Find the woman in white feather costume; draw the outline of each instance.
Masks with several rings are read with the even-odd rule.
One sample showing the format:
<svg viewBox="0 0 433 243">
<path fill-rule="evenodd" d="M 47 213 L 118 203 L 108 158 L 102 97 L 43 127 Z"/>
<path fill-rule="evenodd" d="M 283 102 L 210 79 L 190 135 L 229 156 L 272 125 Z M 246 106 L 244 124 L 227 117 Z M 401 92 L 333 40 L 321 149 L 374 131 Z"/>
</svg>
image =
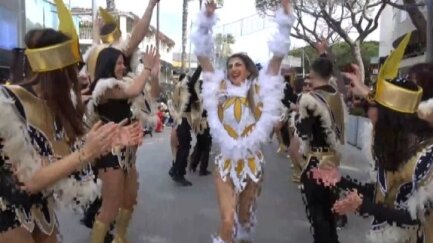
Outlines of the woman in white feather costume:
<svg viewBox="0 0 433 243">
<path fill-rule="evenodd" d="M 282 0 L 282 8 L 277 11 L 276 20 L 278 31 L 269 44 L 269 48 L 274 54 L 268 65 L 259 74 L 254 63 L 246 54 L 236 54 L 230 57 L 227 62 L 227 76 L 221 71 L 215 71 L 211 63 L 209 54 L 213 47 L 212 28 L 216 22 L 215 10 L 216 6 L 214 2 L 208 2 L 197 20 L 198 29 L 192 37 L 195 48 L 195 52 L 203 69 L 203 89 L 202 93 L 204 106 L 208 113 L 208 120 L 212 137 L 220 147 L 221 153 L 215 157 L 216 168 L 215 179 L 221 216 L 221 223 L 218 235 L 213 238 L 213 242 L 252 242 L 252 232 L 256 223 L 255 214 L 255 203 L 260 191 L 260 185 L 263 178 L 263 171 L 264 159 L 260 148 L 262 143 L 266 142 L 273 127 L 279 119 L 279 111 L 283 88 L 283 81 L 279 73 L 280 66 L 283 58 L 289 51 L 290 42 L 289 37 L 294 18 L 291 14 L 291 5 L 289 0 Z"/>
</svg>

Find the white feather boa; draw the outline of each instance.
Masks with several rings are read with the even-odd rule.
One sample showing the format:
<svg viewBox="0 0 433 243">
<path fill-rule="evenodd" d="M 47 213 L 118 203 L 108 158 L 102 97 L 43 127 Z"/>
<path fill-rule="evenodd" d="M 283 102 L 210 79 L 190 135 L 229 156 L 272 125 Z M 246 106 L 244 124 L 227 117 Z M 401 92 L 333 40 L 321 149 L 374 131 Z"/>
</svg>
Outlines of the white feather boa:
<svg viewBox="0 0 433 243">
<path fill-rule="evenodd" d="M 276 56 L 282 57 L 287 56 L 290 50 L 290 35 L 291 29 L 295 20 L 294 14 L 286 15 L 283 9 L 278 9 L 276 12 L 275 21 L 278 27 L 278 31 L 274 35 L 272 39 L 268 43 L 268 47 L 271 52 Z"/>
<path fill-rule="evenodd" d="M 266 142 L 273 127 L 280 117 L 279 109 L 281 100 L 283 96 L 283 92 L 284 84 L 281 76 L 270 76 L 265 73 L 265 68 L 260 73 L 258 81 L 260 88 L 259 97 L 263 104 L 262 115 L 257 121 L 254 129 L 249 136 L 240 138 L 236 140 L 229 136 L 218 117 L 218 109 L 219 99 L 221 95 L 220 88 L 220 83 L 225 77 L 223 72 L 219 71 L 214 73 L 206 72 L 203 75 L 203 90 L 202 92 L 203 104 L 208 113 L 208 121 L 212 136 L 219 145 L 221 149 L 221 153 L 224 158 L 231 159 L 235 161 L 239 159 L 247 157 L 250 153 L 259 150 L 261 143 Z"/>
<path fill-rule="evenodd" d="M 144 91 L 141 94 L 134 98 L 130 99 L 133 116 L 139 119 L 142 125 L 146 125 L 148 126 L 155 127 L 159 119 L 156 113 L 158 106 L 157 102 L 151 97 L 145 87 Z M 128 85 L 132 84 L 134 81 L 132 77 L 128 76 L 124 78 L 124 80 Z M 146 104 L 146 100 L 150 107 L 149 111 L 145 112 Z"/>
<path fill-rule="evenodd" d="M 196 30 L 191 36 L 191 40 L 195 48 L 193 53 L 197 56 L 208 57 L 212 57 L 214 46 L 214 42 L 212 34 L 212 28 L 217 23 L 218 18 L 215 14 L 209 18 L 206 14 L 206 10 L 207 9 L 203 8 L 199 13 L 195 22 L 197 26 Z"/>
<path fill-rule="evenodd" d="M 433 112 L 433 98 L 431 99 L 429 99 L 420 103 L 418 107 L 418 112 L 423 114 L 425 116 L 430 116 Z"/>
<path fill-rule="evenodd" d="M 390 225 L 385 223 L 384 225 L 380 226 L 379 225 L 380 229 L 372 230 L 367 234 L 367 240 L 372 243 L 401 243 L 414 242 L 414 238 L 416 235 L 416 228 L 412 227 L 404 228 L 394 225 Z"/>
<path fill-rule="evenodd" d="M 0 87 L 0 112 L 2 115 L 2 119 L 0 119 L 0 137 L 4 139 L 4 144 L 3 151 L 14 165 L 18 179 L 22 182 L 28 182 L 37 171 L 42 168 L 42 158 L 36 151 L 30 141 L 31 140 L 28 134 L 26 122 L 18 114 L 13 100 L 4 93 L 3 87 Z M 51 187 L 42 191 L 46 195 L 53 194 L 56 201 L 56 206 L 63 208 L 69 206 L 74 208 L 78 206 L 78 208 L 91 202 L 99 195 L 100 189 L 98 185 L 94 183 L 92 174 L 82 181 L 78 181 L 73 178 L 64 178 L 57 182 Z M 54 163 L 56 161 L 49 161 Z"/>
<path fill-rule="evenodd" d="M 133 77 L 129 76 L 129 74 L 121 80 L 114 78 L 100 79 L 96 85 L 94 90 L 92 93 L 92 100 L 88 103 L 87 108 L 87 116 L 89 119 L 89 124 L 94 124 L 98 118 L 98 116 L 95 111 L 94 107 L 99 104 L 102 97 L 107 91 L 116 87 L 123 89 L 130 85 L 134 82 Z M 156 116 L 157 104 L 154 100 L 150 99 L 149 98 L 148 102 L 151 108 L 150 114 L 144 112 L 143 109 L 145 106 L 145 101 L 146 97 L 142 94 L 128 100 L 131 104 L 131 109 L 134 117 L 138 118 L 143 125 L 155 126 L 159 118 Z"/>
</svg>

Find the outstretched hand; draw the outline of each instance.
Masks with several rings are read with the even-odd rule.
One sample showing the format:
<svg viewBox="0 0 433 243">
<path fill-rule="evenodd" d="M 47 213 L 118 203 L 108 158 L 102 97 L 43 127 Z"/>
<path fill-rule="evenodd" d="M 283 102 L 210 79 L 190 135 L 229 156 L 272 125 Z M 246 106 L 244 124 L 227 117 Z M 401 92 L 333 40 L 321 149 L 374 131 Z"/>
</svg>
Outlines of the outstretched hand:
<svg viewBox="0 0 433 243">
<path fill-rule="evenodd" d="M 292 10 L 292 5 L 291 0 L 281 0 L 281 5 L 284 10 L 284 11 L 286 14 L 290 14 Z"/>
<path fill-rule="evenodd" d="M 126 126 L 120 126 L 115 137 L 113 138 L 111 147 L 114 149 L 123 147 L 128 146 L 136 146 L 141 144 L 143 140 L 143 131 L 139 122 L 135 122 L 131 124 Z"/>
<path fill-rule="evenodd" d="M 213 16 L 215 12 L 216 8 L 217 10 L 217 6 L 215 2 L 216 1 L 211 0 L 209 1 L 207 1 L 205 5 L 206 9 L 206 16 L 209 17 Z"/>
<path fill-rule="evenodd" d="M 326 53 L 327 50 L 329 46 L 328 45 L 327 39 L 324 37 L 322 37 L 322 39 L 314 44 L 314 46 L 316 50 L 319 54 L 320 55 Z"/>
<path fill-rule="evenodd" d="M 160 59 L 160 55 L 158 54 L 157 53 L 156 58 L 151 70 L 151 77 L 156 78 L 160 77 L 159 76 L 161 65 Z"/>
<path fill-rule="evenodd" d="M 350 213 L 354 213 L 359 210 L 359 208 L 362 204 L 363 198 L 362 200 L 362 195 L 358 193 L 356 189 L 355 190 L 348 192 L 348 193 L 345 198 L 336 201 L 333 206 L 332 210 L 337 213 L 341 215 L 345 215 Z"/>
<path fill-rule="evenodd" d="M 142 58 L 145 69 L 150 69 L 150 71 L 155 64 L 159 58 L 159 56 L 156 49 L 153 45 L 148 45 L 144 54 L 143 53 L 143 58 Z"/>
<path fill-rule="evenodd" d="M 355 64 L 350 65 L 352 66 L 353 72 L 344 72 L 341 74 L 351 81 L 352 91 L 355 95 L 363 96 L 361 97 L 365 97 L 367 96 L 369 92 L 369 88 L 362 82 L 362 75 L 359 66 Z"/>
</svg>

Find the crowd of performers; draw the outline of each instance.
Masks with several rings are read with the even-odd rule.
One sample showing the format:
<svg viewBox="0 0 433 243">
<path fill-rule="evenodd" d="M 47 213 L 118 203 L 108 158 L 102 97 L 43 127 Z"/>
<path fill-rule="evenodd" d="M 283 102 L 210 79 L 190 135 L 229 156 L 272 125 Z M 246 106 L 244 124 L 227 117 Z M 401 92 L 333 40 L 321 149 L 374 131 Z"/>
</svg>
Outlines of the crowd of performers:
<svg viewBox="0 0 433 243">
<path fill-rule="evenodd" d="M 265 169 L 265 159 L 260 146 L 275 132 L 280 144 L 279 151 L 286 151 L 292 162 L 292 181 L 299 184 L 315 243 L 339 243 L 337 231 L 339 216 L 353 213 L 374 218 L 369 236 L 371 242 L 433 243 L 433 171 L 433 85 L 430 79 L 433 75 L 432 64 L 418 64 L 413 67 L 406 78 L 398 77 L 398 67 L 411 36 L 407 35 L 381 68 L 375 89 L 365 86 L 357 65 L 352 67 L 354 72 L 339 74 L 326 52 L 326 44 L 316 46 L 321 56 L 312 62 L 310 75 L 300 84 L 280 65 L 290 49 L 290 31 L 295 20 L 289 0 L 282 0 L 275 16 L 277 30 L 267 45 L 273 56 L 264 67 L 257 66 L 247 54 L 237 53 L 228 58 L 225 70 L 216 70 L 211 63 L 213 44 L 212 30 L 217 22 L 215 2 L 206 2 L 196 21 L 197 28 L 191 37 L 200 66 L 191 76 L 181 74 L 168 105 L 173 124 L 171 135 L 172 165 L 168 172 L 173 181 L 182 186 L 193 185 L 185 177 L 188 170 L 203 176 L 210 175 L 209 162 L 212 142 L 218 150 L 214 160 L 214 176 L 220 212 L 220 227 L 212 237 L 213 243 L 253 242 L 253 233 L 257 222 L 256 211 Z M 66 207 L 84 209 L 82 223 L 91 229 L 90 243 L 127 242 L 127 229 L 137 202 L 138 176 L 136 165 L 137 148 L 142 144 L 144 126 L 161 127 L 162 112 L 158 110 L 160 60 L 156 48 L 150 47 L 141 55 L 137 45 L 146 37 L 156 0 L 150 0 L 147 9 L 127 40 L 122 40 L 117 20 L 104 10 L 99 9 L 103 21 L 98 40 L 84 55 L 80 54 L 77 34 L 69 11 L 61 0 L 55 0 L 59 17 L 59 30 L 39 29 L 29 31 L 25 37 L 27 66 L 26 75 L 17 85 L 0 85 L 0 242 L 60 242 L 55 209 Z M 339 168 L 345 143 L 345 126 L 347 119 L 344 95 L 343 75 L 350 83 L 351 92 L 365 98 L 374 114 L 370 154 L 377 177 L 365 184 L 340 175 Z M 192 134 L 196 134 L 197 143 L 191 153 Z"/>
</svg>

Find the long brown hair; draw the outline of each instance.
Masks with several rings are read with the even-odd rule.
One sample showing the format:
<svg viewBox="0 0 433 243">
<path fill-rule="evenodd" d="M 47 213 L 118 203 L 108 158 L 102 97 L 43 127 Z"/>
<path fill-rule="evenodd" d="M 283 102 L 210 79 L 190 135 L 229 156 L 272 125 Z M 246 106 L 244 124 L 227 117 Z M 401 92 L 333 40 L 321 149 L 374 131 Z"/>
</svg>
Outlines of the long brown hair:
<svg viewBox="0 0 433 243">
<path fill-rule="evenodd" d="M 374 154 L 377 159 L 378 165 L 388 171 L 395 171 L 415 154 L 419 148 L 420 143 L 429 139 L 433 136 L 433 128 L 425 121 L 418 118 L 416 113 L 411 114 L 403 113 L 392 110 L 389 108 L 378 104 L 378 117 L 376 122 L 374 125 L 374 139 L 373 150 Z M 396 78 L 390 82 L 404 89 L 415 91 L 418 90 L 418 86 L 414 82 L 403 79 Z"/>
<path fill-rule="evenodd" d="M 46 72 L 37 73 L 31 81 L 26 84 L 40 84 L 43 99 L 46 100 L 48 107 L 51 109 L 55 116 L 61 123 L 71 143 L 75 141 L 77 137 L 84 135 L 85 130 L 83 124 L 84 107 L 81 100 L 80 89 L 80 84 L 78 80 L 78 74 L 77 65 L 73 64 L 64 68 Z M 26 34 L 25 41 L 28 48 L 41 48 L 61 43 L 71 39 L 61 32 L 50 29 L 39 29 L 30 31 Z M 72 99 L 71 90 L 75 93 L 76 105 L 74 106 Z"/>
</svg>

